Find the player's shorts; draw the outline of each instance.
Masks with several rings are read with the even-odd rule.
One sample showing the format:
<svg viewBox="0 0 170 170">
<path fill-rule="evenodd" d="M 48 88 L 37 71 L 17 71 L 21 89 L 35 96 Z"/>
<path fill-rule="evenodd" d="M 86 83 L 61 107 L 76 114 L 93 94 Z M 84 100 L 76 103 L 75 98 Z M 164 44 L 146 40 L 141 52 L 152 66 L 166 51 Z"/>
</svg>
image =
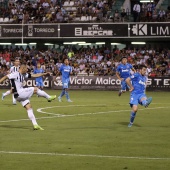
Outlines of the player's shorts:
<svg viewBox="0 0 170 170">
<path fill-rule="evenodd" d="M 63 87 L 63 89 L 67 89 L 69 86 L 69 79 L 65 80 L 62 81 Z"/>
<path fill-rule="evenodd" d="M 36 86 L 39 87 L 43 87 L 44 86 L 43 81 L 36 81 Z"/>
<path fill-rule="evenodd" d="M 33 95 L 34 91 L 34 87 L 27 87 L 29 88 L 24 88 L 19 91 L 18 90 L 18 95 L 19 95 L 16 99 L 17 101 L 21 103 L 23 107 L 27 104 L 30 103 L 29 98 Z"/>
<path fill-rule="evenodd" d="M 121 90 L 126 91 L 127 87 L 129 90 L 129 87 L 124 79 L 122 82 L 121 80 Z"/>
<path fill-rule="evenodd" d="M 144 96 L 145 97 L 147 98 L 145 94 L 143 93 L 139 94 L 131 93 L 130 98 L 130 104 L 131 106 L 141 104 L 141 100 Z"/>
</svg>

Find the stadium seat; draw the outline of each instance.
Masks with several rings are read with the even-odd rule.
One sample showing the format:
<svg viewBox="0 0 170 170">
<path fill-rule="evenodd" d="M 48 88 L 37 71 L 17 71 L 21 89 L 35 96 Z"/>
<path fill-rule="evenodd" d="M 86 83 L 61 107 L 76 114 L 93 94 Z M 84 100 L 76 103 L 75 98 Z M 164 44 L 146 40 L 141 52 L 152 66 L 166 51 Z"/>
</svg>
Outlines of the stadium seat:
<svg viewBox="0 0 170 170">
<path fill-rule="evenodd" d="M 74 1 L 70 1 L 70 5 L 69 3 L 70 6 L 74 6 Z"/>
<path fill-rule="evenodd" d="M 63 5 L 64 6 L 70 6 L 69 1 L 65 1 Z"/>
<path fill-rule="evenodd" d="M 81 19 L 79 20 L 83 21 L 87 21 L 87 17 L 85 16 L 81 16 Z"/>
<path fill-rule="evenodd" d="M 1 19 L 0 17 L 0 23 L 3 23 L 4 22 L 2 17 Z"/>
</svg>

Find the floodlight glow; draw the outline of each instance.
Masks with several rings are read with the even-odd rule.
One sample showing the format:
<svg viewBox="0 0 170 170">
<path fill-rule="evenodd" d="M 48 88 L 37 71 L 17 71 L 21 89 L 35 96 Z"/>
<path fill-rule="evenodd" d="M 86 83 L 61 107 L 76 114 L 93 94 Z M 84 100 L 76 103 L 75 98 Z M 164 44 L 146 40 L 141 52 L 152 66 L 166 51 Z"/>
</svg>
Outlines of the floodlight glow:
<svg viewBox="0 0 170 170">
<path fill-rule="evenodd" d="M 36 45 L 38 43 L 28 43 L 31 45 Z"/>
<path fill-rule="evenodd" d="M 77 45 L 91 45 L 91 43 L 84 43 L 82 44 L 83 43 Z"/>
<path fill-rule="evenodd" d="M 140 45 L 145 44 L 146 44 L 146 42 L 131 42 L 131 44 L 142 44 Z"/>
<path fill-rule="evenodd" d="M 96 42 L 96 44 L 105 44 L 105 42 Z"/>
<path fill-rule="evenodd" d="M 121 45 L 121 43 L 111 43 L 111 45 Z"/>
<path fill-rule="evenodd" d="M 15 43 L 15 45 L 26 46 L 28 44 L 24 43 Z"/>
</svg>

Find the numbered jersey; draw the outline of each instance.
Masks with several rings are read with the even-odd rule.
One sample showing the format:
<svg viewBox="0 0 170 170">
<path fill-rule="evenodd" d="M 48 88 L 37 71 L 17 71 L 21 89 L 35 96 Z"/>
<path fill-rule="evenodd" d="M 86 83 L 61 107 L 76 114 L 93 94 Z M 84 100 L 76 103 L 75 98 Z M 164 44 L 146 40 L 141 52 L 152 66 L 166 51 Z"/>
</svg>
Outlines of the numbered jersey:
<svg viewBox="0 0 170 170">
<path fill-rule="evenodd" d="M 20 67 L 21 66 L 15 67 L 17 66 L 12 66 L 10 69 L 10 73 L 18 72 Z"/>
</svg>

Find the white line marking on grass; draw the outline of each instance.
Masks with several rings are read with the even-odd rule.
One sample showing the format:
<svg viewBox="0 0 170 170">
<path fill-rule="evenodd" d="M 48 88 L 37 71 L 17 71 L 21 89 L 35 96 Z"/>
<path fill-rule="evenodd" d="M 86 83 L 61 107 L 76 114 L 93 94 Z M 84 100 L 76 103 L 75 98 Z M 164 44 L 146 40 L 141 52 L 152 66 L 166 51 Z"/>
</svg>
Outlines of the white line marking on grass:
<svg viewBox="0 0 170 170">
<path fill-rule="evenodd" d="M 149 160 L 170 160 L 170 158 L 152 157 L 144 157 L 136 156 L 132 157 L 126 156 L 122 156 L 106 155 L 90 155 L 86 154 L 88 155 L 84 154 L 73 154 L 57 153 L 47 153 L 31 152 L 23 152 L 7 151 L 0 151 L 0 154 L 14 154 L 29 155 L 40 155 L 55 156 L 60 156 L 75 157 L 87 157 L 102 158 L 107 158 L 122 159 L 134 159 Z"/>
<path fill-rule="evenodd" d="M 132 110 L 116 110 L 118 111 L 113 110 L 112 111 L 102 112 L 98 112 L 84 113 L 71 115 L 67 115 L 57 114 L 51 113 L 55 116 L 45 117 L 40 117 L 35 119 L 50 119 L 54 118 L 67 117 L 81 116 L 90 115 L 104 114 L 111 113 L 125 112 L 129 112 Z M 13 122 L 23 121 L 27 121 L 30 119 L 18 119 L 14 120 L 8 120 L 0 121 L 0 123 Z M 147 110 L 163 109 L 169 109 L 170 107 L 157 107 L 153 108 L 147 108 Z M 47 112 L 41 112 L 39 113 L 48 114 L 48 112 Z M 47 107 L 50 108 L 56 107 L 58 106 L 54 106 L 52 107 Z M 146 110 L 144 109 L 140 109 L 140 111 Z M 72 105 L 70 106 L 74 106 L 76 105 Z M 63 107 L 65 107 L 64 105 Z M 45 107 L 44 109 L 46 109 Z M 40 109 L 39 111 L 41 111 Z"/>
</svg>

